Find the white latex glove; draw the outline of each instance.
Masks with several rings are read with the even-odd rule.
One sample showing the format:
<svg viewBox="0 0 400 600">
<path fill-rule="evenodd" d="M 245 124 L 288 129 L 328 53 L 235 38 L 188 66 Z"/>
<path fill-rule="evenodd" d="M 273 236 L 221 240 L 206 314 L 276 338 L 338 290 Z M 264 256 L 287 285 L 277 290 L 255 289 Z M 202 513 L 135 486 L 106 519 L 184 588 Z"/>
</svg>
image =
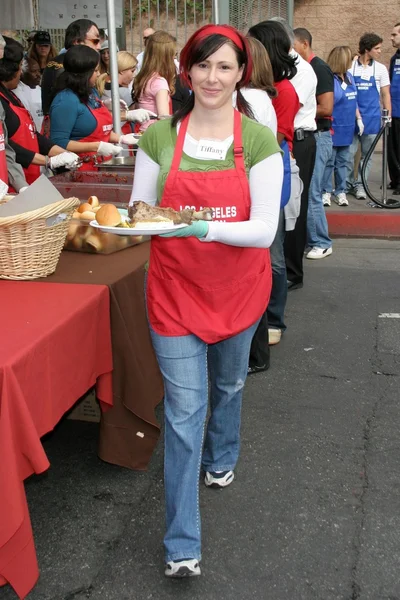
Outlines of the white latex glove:
<svg viewBox="0 0 400 600">
<path fill-rule="evenodd" d="M 72 152 L 64 152 L 49 159 L 49 165 L 52 170 L 62 167 L 66 167 L 67 169 L 71 169 L 77 166 L 79 159 L 78 155 Z"/>
<path fill-rule="evenodd" d="M 364 124 L 362 119 L 360 118 L 357 119 L 357 124 L 359 131 L 358 135 L 361 136 L 363 135 L 364 129 Z"/>
<path fill-rule="evenodd" d="M 119 144 L 125 144 L 130 146 L 138 144 L 139 138 L 137 137 L 132 133 L 130 134 L 125 134 L 121 135 L 119 140 Z"/>
<path fill-rule="evenodd" d="M 0 179 L 0 201 L 4 198 L 8 191 L 8 186 L 4 181 Z"/>
<path fill-rule="evenodd" d="M 143 123 L 149 120 L 150 120 L 150 116 L 156 117 L 157 115 L 154 113 L 150 111 L 143 109 L 137 109 L 135 110 L 131 110 L 127 111 L 126 116 L 126 121 L 130 122 L 135 121 L 141 123 Z"/>
<path fill-rule="evenodd" d="M 111 156 L 109 155 L 115 156 L 119 154 L 122 150 L 122 147 L 118 145 L 101 141 L 98 148 L 97 153 L 98 155 L 103 156 Z"/>
</svg>

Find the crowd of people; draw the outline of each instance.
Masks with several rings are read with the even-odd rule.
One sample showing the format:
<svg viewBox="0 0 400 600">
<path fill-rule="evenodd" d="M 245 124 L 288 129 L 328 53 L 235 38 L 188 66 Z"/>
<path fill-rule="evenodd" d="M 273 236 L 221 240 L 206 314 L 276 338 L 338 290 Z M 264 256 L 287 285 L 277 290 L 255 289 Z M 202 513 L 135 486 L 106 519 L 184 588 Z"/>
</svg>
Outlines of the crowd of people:
<svg viewBox="0 0 400 600">
<path fill-rule="evenodd" d="M 4 144 L 0 148 L 0 178 L 19 192 L 39 177 L 41 167 L 95 170 L 98 163 L 137 143 L 137 132 L 142 133 L 136 159 L 131 200 L 177 209 L 213 207 L 214 221 L 200 220 L 173 232 L 152 237 L 145 289 L 150 332 L 165 386 L 165 488 L 166 498 L 165 573 L 169 578 L 200 575 L 201 543 L 199 500 L 199 474 L 203 468 L 205 486 L 223 488 L 232 483 L 239 454 L 241 401 L 246 377 L 269 369 L 270 346 L 279 343 L 284 330 L 287 292 L 304 286 L 303 258 L 317 261 L 333 254 L 325 210 L 333 197 L 340 206 L 347 206 L 350 192 L 358 200 L 366 197 L 361 180 L 354 174 L 354 156 L 361 145 L 361 165 L 380 127 L 382 106 L 393 119 L 389 140 L 389 168 L 392 189 L 400 194 L 400 22 L 395 25 L 390 38 L 396 51 L 388 70 L 378 61 L 384 39 L 374 33 L 363 34 L 355 57 L 348 46 L 333 47 L 326 62 L 314 54 L 311 32 L 304 28 L 291 29 L 283 19 L 275 18 L 253 25 L 245 35 L 227 25 L 207 25 L 194 32 L 178 56 L 175 38 L 165 31 L 144 30 L 144 51 L 136 57 L 125 51 L 117 52 L 118 78 L 123 134 L 114 132 L 110 103 L 111 92 L 110 49 L 94 22 L 78 19 L 67 28 L 64 49 L 57 56 L 47 32 L 36 32 L 27 54 L 20 43 L 6 36 L 0 40 L 0 120 Z"/>
</svg>

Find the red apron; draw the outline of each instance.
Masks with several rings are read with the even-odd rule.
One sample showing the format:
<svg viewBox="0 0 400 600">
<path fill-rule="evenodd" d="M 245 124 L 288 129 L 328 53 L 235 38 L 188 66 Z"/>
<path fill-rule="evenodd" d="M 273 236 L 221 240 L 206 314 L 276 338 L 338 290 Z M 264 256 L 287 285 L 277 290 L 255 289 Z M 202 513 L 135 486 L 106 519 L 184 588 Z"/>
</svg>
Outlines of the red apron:
<svg viewBox="0 0 400 600">
<path fill-rule="evenodd" d="M 0 121 L 0 178 L 4 183 L 8 184 L 8 171 L 6 158 L 5 145 L 5 139 L 3 126 Z"/>
<path fill-rule="evenodd" d="M 110 135 L 113 128 L 113 123 L 112 116 L 109 110 L 102 104 L 99 108 L 93 109 L 88 106 L 89 109 L 97 122 L 96 129 L 88 136 L 77 141 L 84 143 L 87 142 L 101 142 L 99 141 L 109 142 Z M 105 161 L 110 159 L 113 156 L 102 157 L 96 155 L 96 152 L 84 152 L 78 154 L 84 161 L 79 170 L 86 171 L 97 171 L 96 163 Z"/>
<path fill-rule="evenodd" d="M 152 327 L 158 334 L 169 336 L 181 336 L 194 334 L 207 343 L 215 343 L 240 333 L 252 325 L 262 316 L 268 304 L 272 282 L 269 249 L 244 248 L 231 246 L 215 242 L 202 242 L 195 238 L 164 238 L 156 236 L 152 238 L 147 291 L 149 319 Z M 185 172 L 179 170 L 189 115 L 181 123 L 171 167 L 165 186 L 160 206 L 179 210 L 186 207 L 198 210 L 208 206 L 213 208 L 215 219 L 229 222 L 249 220 L 251 200 L 243 156 L 241 114 L 235 110 L 234 117 L 234 152 L 235 168 L 221 171 Z"/>
<path fill-rule="evenodd" d="M 40 153 L 35 124 L 32 117 L 27 109 L 20 103 L 19 99 L 15 96 L 18 101 L 18 106 L 12 103 L 0 92 L 1 96 L 6 99 L 9 104 L 10 109 L 15 113 L 19 120 L 20 124 L 17 130 L 9 139 L 26 149 L 38 154 Z M 40 175 L 40 166 L 31 164 L 27 168 L 23 168 L 26 180 L 29 185 L 35 181 Z"/>
</svg>

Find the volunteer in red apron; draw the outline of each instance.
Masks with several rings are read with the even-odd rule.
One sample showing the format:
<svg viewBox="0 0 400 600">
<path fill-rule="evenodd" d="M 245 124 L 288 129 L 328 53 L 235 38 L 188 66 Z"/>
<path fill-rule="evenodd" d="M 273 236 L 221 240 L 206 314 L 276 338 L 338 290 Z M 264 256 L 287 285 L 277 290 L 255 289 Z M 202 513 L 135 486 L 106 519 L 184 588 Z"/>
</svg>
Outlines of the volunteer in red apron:
<svg viewBox="0 0 400 600">
<path fill-rule="evenodd" d="M 4 113 L 4 121 L 7 128 L 9 144 L 15 152 L 17 162 L 22 165 L 27 183 L 32 184 L 40 175 L 40 166 L 47 166 L 53 169 L 64 166 L 72 166 L 77 160 L 77 156 L 43 137 L 36 130 L 32 116 L 13 92 L 19 83 L 23 56 L 23 46 L 11 38 L 4 36 L 6 43 L 3 57 L 0 61 L 0 100 Z"/>
<path fill-rule="evenodd" d="M 390 186 L 394 191 L 395 196 L 400 194 L 400 22 L 393 27 L 391 38 L 392 45 L 396 50 L 395 54 L 391 57 L 389 70 L 391 83 L 390 91 L 391 95 L 392 113 L 392 123 L 389 129 L 388 150 L 388 164 L 390 179 Z"/>
<path fill-rule="evenodd" d="M 352 75 L 347 72 L 351 65 L 352 55 L 350 47 L 346 46 L 337 46 L 331 50 L 327 62 L 334 74 L 334 92 L 333 125 L 333 134 L 332 138 L 333 148 L 332 155 L 326 166 L 323 183 L 323 200 L 324 206 L 330 206 L 331 202 L 332 186 L 332 176 L 334 172 L 335 184 L 335 202 L 340 206 L 348 206 L 348 200 L 346 194 L 346 185 L 347 165 L 349 161 L 350 145 L 352 145 L 356 121 L 359 130 L 362 134 L 363 124 L 357 105 L 357 89 Z"/>
<path fill-rule="evenodd" d="M 95 87 L 96 82 L 99 75 L 99 54 L 92 48 L 82 45 L 77 45 L 72 47 L 66 52 L 63 65 L 65 71 L 58 77 L 57 84 L 58 92 L 53 101 L 50 108 L 50 135 L 51 139 L 69 150 L 78 154 L 82 162 L 81 170 L 97 170 L 97 164 L 119 154 L 123 148 L 118 144 L 124 143 L 131 146 L 137 143 L 137 139 L 133 134 L 119 135 L 112 131 L 113 125 L 112 116 L 101 100 Z"/>
<path fill-rule="evenodd" d="M 381 127 L 381 104 L 391 112 L 389 75 L 385 66 L 377 61 L 381 54 L 382 38 L 375 34 L 371 33 L 361 37 L 359 44 L 359 58 L 354 61 L 350 70 L 357 88 L 357 102 L 364 128 L 363 131 L 356 129 L 350 149 L 349 161 L 347 167 L 347 191 L 355 193 L 356 199 L 366 199 L 366 193 L 361 182 L 361 171 L 364 160 Z M 354 177 L 354 158 L 361 141 L 361 156 L 357 181 Z M 364 174 L 367 178 L 373 162 L 369 161 Z"/>
<path fill-rule="evenodd" d="M 268 248 L 274 239 L 278 221 L 283 177 L 283 166 L 279 146 L 271 130 L 246 117 L 232 107 L 232 95 L 236 88 L 238 109 L 246 114 L 248 106 L 239 90 L 249 82 L 252 67 L 247 40 L 232 27 L 208 25 L 198 30 L 189 40 L 180 55 L 181 71 L 184 81 L 192 87 L 191 99 L 172 119 L 157 122 L 144 133 L 138 150 L 131 202 L 144 199 L 153 205 L 159 202 L 162 207 L 201 209 L 208 206 L 213 208 L 214 222 L 195 221 L 188 227 L 166 235 L 152 237 L 147 287 L 147 304 L 152 340 L 164 380 L 165 393 L 165 481 L 167 530 L 164 541 L 167 577 L 200 575 L 201 544 L 199 502 L 199 470 L 203 466 L 206 486 L 224 487 L 232 483 L 240 445 L 240 416 L 243 387 L 247 374 L 250 345 L 259 320 L 266 308 L 271 287 L 271 268 Z M 208 380 L 211 388 L 210 406 L 211 414 L 207 426 L 203 451 L 203 435 L 208 405 Z"/>
</svg>

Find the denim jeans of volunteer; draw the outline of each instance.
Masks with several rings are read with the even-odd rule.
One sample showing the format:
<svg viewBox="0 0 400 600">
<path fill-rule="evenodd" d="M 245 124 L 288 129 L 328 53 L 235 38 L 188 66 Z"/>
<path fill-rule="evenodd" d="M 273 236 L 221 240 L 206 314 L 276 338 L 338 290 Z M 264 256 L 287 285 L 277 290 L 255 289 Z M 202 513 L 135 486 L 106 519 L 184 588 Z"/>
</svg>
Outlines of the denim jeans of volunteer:
<svg viewBox="0 0 400 600">
<path fill-rule="evenodd" d="M 331 247 L 332 243 L 328 233 L 328 225 L 322 199 L 323 187 L 323 182 L 326 166 L 332 154 L 332 137 L 329 131 L 315 133 L 316 145 L 316 155 L 314 168 L 309 191 L 309 198 L 307 218 L 307 243 L 308 247 L 328 248 Z"/>
<path fill-rule="evenodd" d="M 201 538 L 199 500 L 199 480 L 201 467 L 208 471 L 225 471 L 235 469 L 239 454 L 242 394 L 247 374 L 251 340 L 259 321 L 243 332 L 219 343 L 209 345 L 194 335 L 171 337 L 159 335 L 150 328 L 153 345 L 164 381 L 165 429 L 164 479 L 166 506 L 166 534 L 164 540 L 166 562 L 187 558 L 201 559 Z M 210 417 L 205 428 L 210 385 Z"/>
<path fill-rule="evenodd" d="M 332 155 L 326 167 L 325 172 L 323 186 L 323 192 L 331 193 L 334 191 L 336 196 L 340 193 L 346 192 L 347 184 L 346 185 L 347 168 L 349 157 L 349 146 L 333 146 Z M 334 182 L 333 184 L 332 175 L 334 176 Z"/>
<path fill-rule="evenodd" d="M 287 275 L 284 251 L 285 227 L 285 222 L 284 211 L 282 208 L 280 211 L 278 226 L 275 238 L 270 248 L 270 252 L 272 271 L 272 286 L 270 299 L 267 310 L 268 326 L 275 329 L 286 330 L 284 319 L 284 315 L 287 298 Z"/>
<path fill-rule="evenodd" d="M 349 148 L 349 152 L 347 168 L 347 174 L 346 181 L 347 179 L 346 191 L 350 193 L 357 190 L 359 188 L 363 189 L 361 177 L 361 169 L 366 155 L 376 137 L 375 133 L 361 136 L 355 134 L 351 145 Z M 355 179 L 354 172 L 354 161 L 360 142 L 361 144 L 361 157 L 358 169 L 358 174 L 357 179 Z M 367 180 L 373 162 L 370 160 L 366 168 L 366 176 Z"/>
</svg>

